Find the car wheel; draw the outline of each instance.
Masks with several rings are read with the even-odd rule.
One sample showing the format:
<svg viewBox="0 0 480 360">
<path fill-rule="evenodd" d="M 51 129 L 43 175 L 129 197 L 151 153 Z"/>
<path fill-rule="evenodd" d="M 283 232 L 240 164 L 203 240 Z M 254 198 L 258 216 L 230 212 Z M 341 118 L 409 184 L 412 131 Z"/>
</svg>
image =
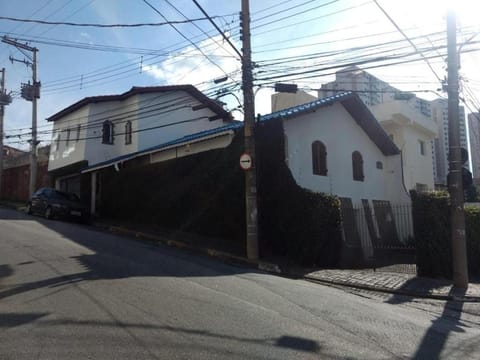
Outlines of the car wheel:
<svg viewBox="0 0 480 360">
<path fill-rule="evenodd" d="M 52 219 L 53 217 L 53 215 L 51 207 L 47 207 L 45 211 L 45 218 L 48 219 Z"/>
<path fill-rule="evenodd" d="M 28 203 L 26 209 L 26 213 L 30 215 L 32 214 L 32 207 L 30 203 Z"/>
</svg>

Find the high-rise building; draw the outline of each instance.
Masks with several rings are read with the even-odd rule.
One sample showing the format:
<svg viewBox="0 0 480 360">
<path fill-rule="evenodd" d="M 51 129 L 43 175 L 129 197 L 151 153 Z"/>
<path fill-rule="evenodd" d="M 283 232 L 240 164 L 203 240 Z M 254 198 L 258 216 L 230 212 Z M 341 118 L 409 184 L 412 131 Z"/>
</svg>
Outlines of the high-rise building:
<svg viewBox="0 0 480 360">
<path fill-rule="evenodd" d="M 448 108 L 448 101 L 445 99 L 437 99 L 430 102 L 432 118 L 438 126 L 438 135 L 434 142 L 434 170 L 435 184 L 439 186 L 443 186 L 447 185 L 447 176 L 449 171 L 448 156 L 449 151 Z M 460 142 L 460 146 L 468 150 L 465 119 L 465 109 L 460 105 L 459 110 Z"/>
<path fill-rule="evenodd" d="M 469 158 L 470 156 L 472 167 L 472 174 L 474 179 L 480 179 L 480 113 L 470 113 L 468 116 L 469 133 L 470 147 Z"/>
</svg>

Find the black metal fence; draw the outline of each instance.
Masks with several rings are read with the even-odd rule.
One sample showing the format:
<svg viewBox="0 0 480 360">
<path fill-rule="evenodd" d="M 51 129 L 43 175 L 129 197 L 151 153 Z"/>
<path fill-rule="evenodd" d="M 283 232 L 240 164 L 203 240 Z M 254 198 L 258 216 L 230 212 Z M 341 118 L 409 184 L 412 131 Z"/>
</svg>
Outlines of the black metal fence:
<svg viewBox="0 0 480 360">
<path fill-rule="evenodd" d="M 362 204 L 354 205 L 349 202 L 342 201 L 342 208 L 344 245 L 349 265 L 357 267 L 370 267 L 380 271 L 388 271 L 416 273 L 415 248 L 412 213 L 412 208 L 410 204 L 392 204 L 386 201 L 375 201 L 362 200 Z"/>
</svg>

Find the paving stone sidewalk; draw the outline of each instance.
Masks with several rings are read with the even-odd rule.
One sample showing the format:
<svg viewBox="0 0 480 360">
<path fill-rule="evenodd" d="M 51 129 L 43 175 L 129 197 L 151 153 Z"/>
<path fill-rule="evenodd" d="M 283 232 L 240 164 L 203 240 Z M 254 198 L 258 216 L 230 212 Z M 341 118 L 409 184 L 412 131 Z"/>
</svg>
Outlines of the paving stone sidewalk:
<svg viewBox="0 0 480 360">
<path fill-rule="evenodd" d="M 409 274 L 367 270 L 317 270 L 304 275 L 306 279 L 334 285 L 339 285 L 371 290 L 411 296 L 464 301 L 480 302 L 480 283 L 470 283 L 468 289 L 464 292 L 453 289 L 453 285 L 450 281 L 418 277 L 413 274 Z"/>
</svg>

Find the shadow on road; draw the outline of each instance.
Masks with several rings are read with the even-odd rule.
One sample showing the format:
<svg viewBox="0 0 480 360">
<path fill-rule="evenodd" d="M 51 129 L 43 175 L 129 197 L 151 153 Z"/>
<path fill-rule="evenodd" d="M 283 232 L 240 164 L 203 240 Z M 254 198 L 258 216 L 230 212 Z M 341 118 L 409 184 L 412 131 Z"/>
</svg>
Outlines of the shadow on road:
<svg viewBox="0 0 480 360">
<path fill-rule="evenodd" d="M 0 328 L 10 328 L 30 323 L 36 321 L 41 318 L 47 315 L 47 313 L 32 313 L 22 314 L 10 313 L 4 314 L 6 313 L 0 313 Z"/>
<path fill-rule="evenodd" d="M 0 281 L 1 279 L 1 278 L 11 276 L 13 273 L 13 269 L 10 265 L 6 264 L 0 264 Z"/>
<path fill-rule="evenodd" d="M 207 257 L 195 255 L 146 241 L 141 241 L 100 231 L 94 228 L 77 224 L 47 220 L 9 211 L 0 213 L 0 218 L 34 221 L 36 226 L 41 225 L 38 230 L 47 231 L 54 231 L 49 241 L 54 241 L 58 235 L 85 248 L 75 248 L 69 258 L 77 262 L 81 271 L 65 274 L 60 271 L 53 262 L 47 261 L 33 252 L 28 252 L 32 260 L 10 265 L 0 265 L 0 277 L 12 275 L 15 266 L 22 266 L 41 262 L 43 266 L 48 267 L 55 276 L 41 280 L 13 285 L 0 291 L 0 300 L 38 289 L 46 288 L 51 290 L 60 289 L 64 286 L 83 282 L 110 279 L 122 279 L 132 277 L 211 277 L 249 273 L 253 273 L 252 269 L 229 265 L 212 260 Z M 301 337 L 286 335 L 273 338 L 261 338 L 230 335 L 205 329 L 195 329 L 157 324 L 124 322 L 114 315 L 102 304 L 97 303 L 110 317 L 111 321 L 84 320 L 65 318 L 59 319 L 43 317 L 48 314 L 0 314 L 0 328 L 6 328 L 25 324 L 30 322 L 41 321 L 42 326 L 72 325 L 77 326 L 121 327 L 131 334 L 132 338 L 138 338 L 128 329 L 151 329 L 228 341 L 286 348 L 296 351 L 317 354 L 321 352 L 321 346 L 317 341 Z M 79 290 L 96 302 L 83 288 Z M 32 301 L 47 295 L 42 294 Z"/>
<path fill-rule="evenodd" d="M 424 335 L 412 359 L 418 360 L 431 359 L 439 359 L 445 346 L 451 332 L 466 332 L 461 326 L 462 325 L 461 318 L 463 306 L 463 302 L 450 300 L 445 302 L 442 313 L 436 319 L 432 320 L 432 323 Z M 415 278 L 406 282 L 402 288 L 405 289 L 411 289 L 420 286 L 424 286 L 423 291 L 436 289 L 438 286 L 450 284 L 451 282 L 439 280 L 436 284 L 430 281 L 430 289 L 425 288 L 427 282 L 423 283 L 421 278 Z M 410 296 L 400 295 L 394 295 L 386 302 L 392 304 L 400 304 L 412 301 L 414 298 Z M 466 290 L 452 289 L 449 294 L 460 297 L 466 294 Z"/>
<path fill-rule="evenodd" d="M 88 249 L 87 254 L 71 256 L 71 258 L 76 260 L 84 271 L 67 275 L 62 274 L 47 263 L 43 263 L 59 276 L 34 282 L 21 284 L 0 292 L 0 299 L 36 289 L 46 287 L 53 287 L 84 280 L 117 279 L 132 277 L 207 277 L 239 274 L 254 271 L 250 269 L 229 265 L 214 261 L 204 256 L 193 255 L 187 251 L 181 251 L 151 242 L 135 240 L 128 237 L 110 234 L 92 227 L 71 223 L 50 220 L 29 216 L 15 211 L 2 212 L 1 219 L 9 218 L 19 220 L 32 220 L 67 239 Z M 0 276 L 9 276 L 13 270 L 10 265 L 0 265 Z"/>
</svg>

